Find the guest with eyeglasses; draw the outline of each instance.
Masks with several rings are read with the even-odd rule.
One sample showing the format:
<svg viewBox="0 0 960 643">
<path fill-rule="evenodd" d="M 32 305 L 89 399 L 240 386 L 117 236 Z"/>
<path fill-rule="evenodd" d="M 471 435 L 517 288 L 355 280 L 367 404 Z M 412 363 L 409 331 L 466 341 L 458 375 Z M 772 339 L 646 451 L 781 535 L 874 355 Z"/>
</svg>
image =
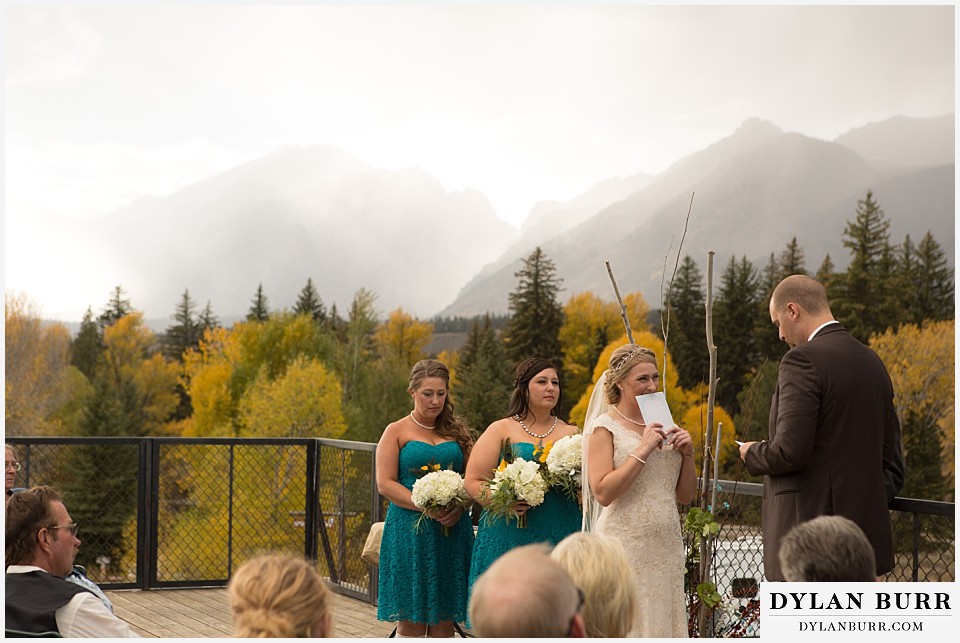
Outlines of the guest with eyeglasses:
<svg viewBox="0 0 960 643">
<path fill-rule="evenodd" d="M 49 486 L 38 486 L 15 493 L 8 500 L 6 507 L 6 576 L 5 628 L 8 634 L 39 635 L 70 637 L 137 637 L 128 624 L 114 615 L 95 594 L 88 589 L 63 579 L 73 571 L 73 563 L 81 542 L 78 537 L 78 524 L 72 521 L 59 493 Z"/>
<path fill-rule="evenodd" d="M 502 555 L 477 579 L 471 595 L 469 611 L 472 631 L 478 638 L 587 638 L 586 630 L 582 613 L 585 597 L 564 568 L 550 557 L 550 546 L 541 543 L 518 547 Z"/>
<path fill-rule="evenodd" d="M 113 612 L 113 604 L 98 585 L 87 576 L 85 567 L 78 565 L 73 565 L 71 572 L 65 576 L 65 580 L 78 585 L 95 594 L 108 609 Z M 5 470 L 6 498 L 7 502 L 13 494 L 26 489 L 14 486 L 17 472 L 21 469 L 21 464 L 17 461 L 16 452 L 13 446 L 5 443 Z"/>
<path fill-rule="evenodd" d="M 5 483 L 6 499 L 8 502 L 12 494 L 23 490 L 23 488 L 15 487 L 16 474 L 20 470 L 21 466 L 17 459 L 15 449 L 10 444 L 5 444 Z"/>
</svg>

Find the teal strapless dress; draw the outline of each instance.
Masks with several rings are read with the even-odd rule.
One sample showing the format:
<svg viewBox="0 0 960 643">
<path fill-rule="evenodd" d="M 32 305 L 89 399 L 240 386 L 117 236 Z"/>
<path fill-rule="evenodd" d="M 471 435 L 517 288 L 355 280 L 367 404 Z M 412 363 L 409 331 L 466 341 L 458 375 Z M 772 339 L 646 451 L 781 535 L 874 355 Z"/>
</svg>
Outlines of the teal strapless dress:
<svg viewBox="0 0 960 643">
<path fill-rule="evenodd" d="M 485 511 L 481 514 L 476 541 L 473 550 L 469 584 L 471 589 L 477 578 L 499 557 L 515 547 L 535 543 L 545 542 L 553 546 L 568 535 L 581 530 L 582 512 L 577 501 L 569 499 L 564 493 L 551 489 L 546 494 L 543 503 L 527 511 L 527 528 L 517 528 L 515 519 L 489 518 Z M 514 456 L 532 460 L 534 445 L 530 443 L 520 442 L 512 444 Z"/>
<path fill-rule="evenodd" d="M 467 615 L 467 585 L 474 535 L 468 512 L 464 512 L 460 522 L 451 527 L 447 536 L 442 534 L 440 522 L 426 518 L 420 525 L 420 533 L 416 533 L 414 526 L 421 512 L 406 509 L 390 503 L 386 515 L 380 551 L 378 621 L 408 621 L 433 625 L 446 621 L 465 622 Z M 413 471 L 433 461 L 442 467 L 464 472 L 463 454 L 457 442 L 451 441 L 433 445 L 418 441 L 410 441 L 400 450 L 398 481 L 410 490 L 419 476 Z"/>
</svg>

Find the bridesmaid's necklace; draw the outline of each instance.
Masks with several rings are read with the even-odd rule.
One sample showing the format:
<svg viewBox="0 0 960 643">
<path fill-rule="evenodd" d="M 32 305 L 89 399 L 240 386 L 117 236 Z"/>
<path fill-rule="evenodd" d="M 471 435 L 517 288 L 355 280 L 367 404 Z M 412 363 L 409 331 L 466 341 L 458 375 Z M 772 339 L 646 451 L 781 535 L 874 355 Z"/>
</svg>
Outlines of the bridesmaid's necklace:
<svg viewBox="0 0 960 643">
<path fill-rule="evenodd" d="M 523 430 L 528 434 L 538 439 L 540 444 L 542 445 L 542 440 L 551 434 L 554 430 L 557 423 L 558 417 L 554 415 L 554 420 L 549 430 L 548 430 L 542 435 L 535 433 L 526 427 L 519 414 L 515 414 L 514 418 L 520 425 Z"/>
<path fill-rule="evenodd" d="M 419 426 L 424 429 L 430 430 L 434 430 L 437 426 L 427 426 L 419 422 L 415 417 L 412 411 L 410 414 L 410 418 Z"/>
<path fill-rule="evenodd" d="M 624 415 L 617 407 L 618 406 L 613 406 L 613 408 L 617 413 L 619 415 L 625 420 L 634 424 L 641 427 L 646 428 L 645 424 L 632 419 Z"/>
</svg>

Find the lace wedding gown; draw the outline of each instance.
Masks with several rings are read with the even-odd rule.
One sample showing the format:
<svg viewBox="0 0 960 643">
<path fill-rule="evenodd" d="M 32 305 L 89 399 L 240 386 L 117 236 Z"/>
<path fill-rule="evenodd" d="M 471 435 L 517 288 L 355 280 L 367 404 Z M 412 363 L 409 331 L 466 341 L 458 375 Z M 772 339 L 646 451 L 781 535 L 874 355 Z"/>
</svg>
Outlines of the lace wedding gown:
<svg viewBox="0 0 960 643">
<path fill-rule="evenodd" d="M 682 461 L 682 455 L 668 445 L 646 457 L 647 463 L 629 490 L 603 510 L 593 531 L 616 537 L 622 543 L 631 562 L 638 585 L 638 613 L 630 637 L 688 637 L 687 615 L 683 585 L 685 556 L 675 492 Z M 594 420 L 592 430 L 607 429 L 612 434 L 614 443 L 614 465 L 620 468 L 640 444 L 641 436 L 605 413 Z"/>
</svg>

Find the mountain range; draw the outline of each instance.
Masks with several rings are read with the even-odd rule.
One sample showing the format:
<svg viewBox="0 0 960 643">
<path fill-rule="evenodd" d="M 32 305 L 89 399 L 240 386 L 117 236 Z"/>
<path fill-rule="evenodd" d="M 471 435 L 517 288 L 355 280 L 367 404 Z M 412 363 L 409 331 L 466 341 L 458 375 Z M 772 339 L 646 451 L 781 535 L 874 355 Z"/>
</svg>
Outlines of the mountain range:
<svg viewBox="0 0 960 643">
<path fill-rule="evenodd" d="M 805 253 L 808 271 L 815 272 L 828 253 L 838 270 L 846 266 L 848 255 L 841 242 L 846 222 L 855 219 L 857 203 L 870 189 L 889 220 L 891 242 L 899 244 L 908 233 L 915 242 L 930 230 L 953 265 L 955 200 L 954 119 L 952 115 L 933 119 L 898 118 L 860 128 L 829 142 L 784 132 L 769 122 L 751 118 L 730 136 L 683 159 L 633 193 L 605 207 L 573 227 L 558 226 L 554 236 L 526 233 L 501 257 L 484 267 L 440 314 L 465 315 L 507 310 L 508 293 L 515 288 L 517 271 L 530 247 L 538 243 L 556 266 L 563 287 L 561 302 L 577 292 L 592 291 L 609 300 L 615 297 L 604 262 L 610 260 L 621 292 L 641 291 L 651 307 L 658 307 L 680 252 L 693 258 L 705 275 L 709 250 L 714 252 L 715 284 L 729 259 L 747 256 L 759 269 L 766 265 L 771 253 L 779 254 L 794 236 Z"/>
<path fill-rule="evenodd" d="M 520 231 L 500 219 L 485 196 L 475 189 L 448 193 L 436 179 L 417 167 L 391 171 L 372 167 L 348 153 L 325 145 L 287 148 L 196 183 L 164 197 L 142 198 L 102 218 L 81 222 L 48 212 L 30 224 L 37 230 L 57 229 L 57 239 L 34 258 L 38 270 L 56 262 L 72 266 L 98 256 L 111 284 L 122 284 L 135 306 L 151 318 L 169 318 L 186 287 L 201 308 L 208 300 L 222 320 L 245 314 L 260 283 L 273 308 L 290 308 L 309 277 L 328 306 L 335 303 L 344 317 L 358 288 L 374 291 L 381 316 L 399 306 L 419 317 L 505 312 L 523 257 L 540 245 L 563 278 L 562 302 L 574 293 L 590 290 L 609 300 L 613 295 L 603 261 L 610 260 L 622 292 L 641 291 L 652 307 L 659 305 L 661 284 L 675 262 L 688 210 L 691 214 L 681 253 L 692 256 L 705 272 L 707 251 L 714 250 L 717 274 L 731 257 L 746 256 L 760 267 L 795 236 L 806 254 L 808 270 L 815 271 L 828 252 L 839 269 L 848 261 L 841 242 L 845 222 L 854 218 L 858 201 L 871 189 L 890 221 L 891 240 L 898 244 L 908 232 L 917 242 L 929 229 L 952 261 L 954 252 L 954 116 L 929 119 L 895 118 L 853 130 L 829 142 L 787 132 L 764 120 L 749 119 L 731 135 L 681 160 L 657 176 L 639 175 L 607 179 L 569 202 L 544 201 L 534 206 Z M 110 295 L 105 289 L 102 300 L 89 302 L 96 313 Z"/>
</svg>

